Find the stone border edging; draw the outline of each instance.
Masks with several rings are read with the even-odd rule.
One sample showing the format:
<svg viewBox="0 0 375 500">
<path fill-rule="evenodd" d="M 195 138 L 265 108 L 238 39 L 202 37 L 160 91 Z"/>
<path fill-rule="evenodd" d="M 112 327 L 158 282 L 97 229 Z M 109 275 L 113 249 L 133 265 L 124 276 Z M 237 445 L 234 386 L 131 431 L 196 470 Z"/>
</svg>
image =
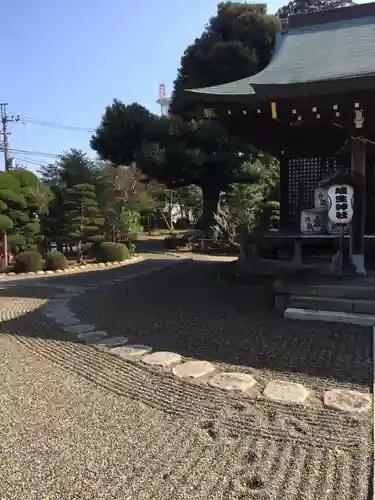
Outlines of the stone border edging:
<svg viewBox="0 0 375 500">
<path fill-rule="evenodd" d="M 50 270 L 43 270 L 35 272 L 19 273 L 11 272 L 2 274 L 3 280 L 8 277 L 15 278 L 19 277 L 24 278 L 30 277 L 34 278 L 38 277 L 38 278 L 50 276 L 63 275 L 70 275 L 79 273 L 88 272 L 111 269 L 120 267 L 135 263 L 144 260 L 144 257 L 140 255 L 137 255 L 129 259 L 123 261 L 119 261 L 103 263 L 96 263 L 81 265 L 73 266 L 66 269 L 59 269 L 54 271 Z"/>
<path fill-rule="evenodd" d="M 125 360 L 165 369 L 181 380 L 194 380 L 207 383 L 211 387 L 231 392 L 236 391 L 250 397 L 259 385 L 257 381 L 252 375 L 241 372 L 229 372 L 218 370 L 214 364 L 203 360 L 187 359 L 176 353 L 159 351 L 153 351 L 151 346 L 135 344 L 129 344 L 127 338 L 123 336 L 110 337 L 106 331 L 96 329 L 95 325 L 85 324 L 72 312 L 69 306 L 72 299 L 91 290 L 97 290 L 103 284 L 112 284 L 155 272 L 161 269 L 151 269 L 139 274 L 117 278 L 84 288 L 80 287 L 66 287 L 63 293 L 52 299 L 42 313 L 60 326 L 65 332 L 75 335 L 77 339 Z M 308 388 L 301 384 L 283 380 L 271 380 L 261 393 L 264 398 L 281 403 L 302 405 L 309 407 L 316 394 L 313 390 Z M 334 388 L 323 393 L 323 405 L 330 409 L 353 413 L 363 413 L 369 411 L 372 405 L 372 395 L 352 390 Z M 171 265 L 181 264 L 181 260 L 189 259 L 180 259 Z M 133 263 L 142 259 L 133 259 Z"/>
</svg>

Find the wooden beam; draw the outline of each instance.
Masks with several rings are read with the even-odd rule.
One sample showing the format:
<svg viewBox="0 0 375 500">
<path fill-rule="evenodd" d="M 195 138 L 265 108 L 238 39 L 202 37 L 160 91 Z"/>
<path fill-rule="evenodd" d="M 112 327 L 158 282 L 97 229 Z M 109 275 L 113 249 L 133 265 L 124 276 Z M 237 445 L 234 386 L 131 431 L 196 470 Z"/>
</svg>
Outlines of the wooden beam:
<svg viewBox="0 0 375 500">
<path fill-rule="evenodd" d="M 353 186 L 355 190 L 354 195 L 354 213 L 352 222 L 350 248 L 351 258 L 353 264 L 356 270 L 359 274 L 366 274 L 364 260 L 364 243 L 365 221 L 366 193 L 366 145 L 364 141 L 357 138 L 351 138 L 351 175 Z"/>
</svg>

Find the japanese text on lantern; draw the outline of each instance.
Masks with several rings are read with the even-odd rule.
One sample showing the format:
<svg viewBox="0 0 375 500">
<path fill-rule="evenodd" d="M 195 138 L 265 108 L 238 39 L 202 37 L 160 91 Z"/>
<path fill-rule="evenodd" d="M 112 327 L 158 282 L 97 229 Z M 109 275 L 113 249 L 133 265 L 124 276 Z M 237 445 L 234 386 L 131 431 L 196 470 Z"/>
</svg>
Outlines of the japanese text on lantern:
<svg viewBox="0 0 375 500">
<path fill-rule="evenodd" d="M 331 185 L 328 190 L 328 207 L 329 205 L 328 215 L 329 219 L 335 224 L 347 224 L 351 223 L 353 216 L 353 207 L 354 191 L 352 186 L 348 185 Z"/>
</svg>

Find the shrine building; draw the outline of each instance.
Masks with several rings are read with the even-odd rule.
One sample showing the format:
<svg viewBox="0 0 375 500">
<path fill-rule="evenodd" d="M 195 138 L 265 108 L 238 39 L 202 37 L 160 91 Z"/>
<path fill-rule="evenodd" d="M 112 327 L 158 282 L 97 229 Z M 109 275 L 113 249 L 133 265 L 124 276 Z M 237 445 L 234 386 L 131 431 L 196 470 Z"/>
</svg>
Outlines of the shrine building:
<svg viewBox="0 0 375 500">
<path fill-rule="evenodd" d="M 366 267 L 371 266 L 372 244 L 375 236 L 375 2 L 312 13 L 292 15 L 277 37 L 274 54 L 269 64 L 260 73 L 240 80 L 206 88 L 188 90 L 190 97 L 204 106 L 206 115 L 217 120 L 231 133 L 244 137 L 257 148 L 278 158 L 280 162 L 280 222 L 278 231 L 248 234 L 244 248 L 249 262 L 282 261 L 296 269 L 308 266 L 317 255 L 322 255 L 322 266 L 326 261 L 327 269 L 334 270 L 338 236 L 341 227 L 344 232 L 349 265 L 355 274 L 366 275 Z M 330 216 L 328 192 L 331 185 L 341 186 L 351 185 L 354 191 L 354 201 L 347 198 L 347 193 L 337 192 L 334 218 Z M 343 226 L 339 226 L 350 214 L 353 218 Z"/>
</svg>

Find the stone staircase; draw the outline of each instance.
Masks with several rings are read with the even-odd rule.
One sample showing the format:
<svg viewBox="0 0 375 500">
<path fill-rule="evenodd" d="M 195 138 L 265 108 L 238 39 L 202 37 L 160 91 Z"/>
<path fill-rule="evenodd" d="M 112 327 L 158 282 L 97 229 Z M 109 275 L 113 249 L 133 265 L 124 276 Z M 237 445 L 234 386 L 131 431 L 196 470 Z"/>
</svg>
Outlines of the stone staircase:
<svg viewBox="0 0 375 500">
<path fill-rule="evenodd" d="M 370 279 L 340 281 L 334 280 L 330 283 L 317 284 L 297 282 L 275 282 L 274 290 L 275 307 L 283 313 L 285 318 L 299 320 L 314 320 L 330 322 L 338 322 L 366 326 L 375 326 L 375 286 Z"/>
</svg>

